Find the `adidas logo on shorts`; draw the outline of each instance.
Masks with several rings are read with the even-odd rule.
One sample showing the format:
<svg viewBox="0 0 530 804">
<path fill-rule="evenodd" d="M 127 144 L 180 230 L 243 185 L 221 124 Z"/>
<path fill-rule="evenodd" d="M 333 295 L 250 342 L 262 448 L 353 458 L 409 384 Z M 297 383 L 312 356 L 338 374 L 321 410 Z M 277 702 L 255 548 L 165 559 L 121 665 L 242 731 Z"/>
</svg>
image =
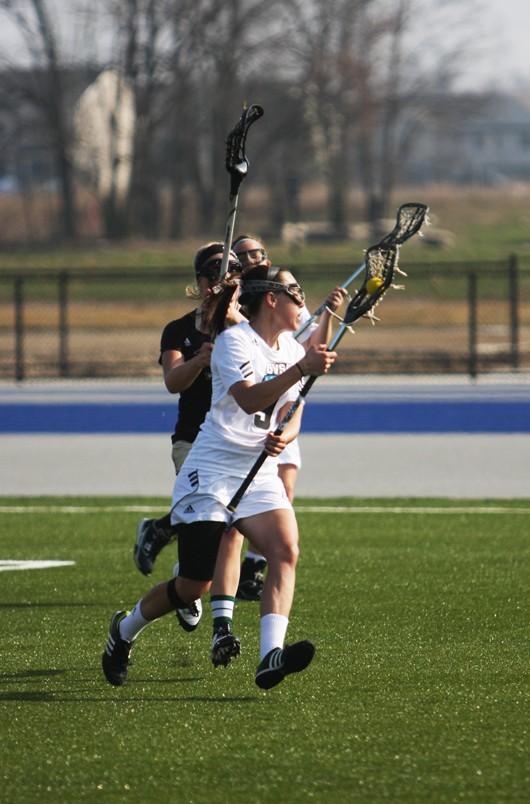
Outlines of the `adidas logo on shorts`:
<svg viewBox="0 0 530 804">
<path fill-rule="evenodd" d="M 189 513 L 195 513 L 195 510 L 192 505 L 188 505 L 184 510 L 183 514 L 184 513 L 186 514 Z"/>
</svg>

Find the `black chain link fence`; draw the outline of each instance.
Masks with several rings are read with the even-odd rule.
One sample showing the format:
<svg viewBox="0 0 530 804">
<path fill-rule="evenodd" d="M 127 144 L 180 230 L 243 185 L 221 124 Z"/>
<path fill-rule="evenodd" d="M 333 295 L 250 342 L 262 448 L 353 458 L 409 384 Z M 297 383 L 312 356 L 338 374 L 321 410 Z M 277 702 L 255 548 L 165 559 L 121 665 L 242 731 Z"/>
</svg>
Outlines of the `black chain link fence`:
<svg viewBox="0 0 530 804">
<path fill-rule="evenodd" d="M 74 268 L 58 271 L 33 269 L 0 272 L 0 379 L 19 381 L 40 378 L 140 378 L 160 375 L 158 359 L 162 326 L 197 305 L 184 294 L 190 280 L 189 271 L 164 269 L 83 270 Z M 406 267 L 410 278 L 396 280 L 405 285 L 405 291 L 390 290 L 375 311 L 382 321 L 373 327 L 367 319 L 356 323 L 355 335 L 343 339 L 335 372 L 372 374 L 465 373 L 474 376 L 486 372 L 527 371 L 530 367 L 530 265 L 523 265 L 516 257 L 485 263 L 415 263 Z M 331 288 L 351 274 L 352 265 L 335 264 L 331 266 L 307 265 L 294 270 L 305 290 L 310 310 L 317 308 Z"/>
</svg>

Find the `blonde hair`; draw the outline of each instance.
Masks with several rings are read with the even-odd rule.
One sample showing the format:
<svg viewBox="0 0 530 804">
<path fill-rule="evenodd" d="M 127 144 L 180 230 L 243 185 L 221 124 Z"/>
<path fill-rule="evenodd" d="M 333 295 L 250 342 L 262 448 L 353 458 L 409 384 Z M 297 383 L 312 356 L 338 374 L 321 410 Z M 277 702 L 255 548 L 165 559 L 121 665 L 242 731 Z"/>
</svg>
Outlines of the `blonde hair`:
<svg viewBox="0 0 530 804">
<path fill-rule="evenodd" d="M 199 289 L 197 285 L 188 285 L 185 289 L 185 293 L 186 297 L 195 300 L 201 300 L 201 294 Z"/>
</svg>

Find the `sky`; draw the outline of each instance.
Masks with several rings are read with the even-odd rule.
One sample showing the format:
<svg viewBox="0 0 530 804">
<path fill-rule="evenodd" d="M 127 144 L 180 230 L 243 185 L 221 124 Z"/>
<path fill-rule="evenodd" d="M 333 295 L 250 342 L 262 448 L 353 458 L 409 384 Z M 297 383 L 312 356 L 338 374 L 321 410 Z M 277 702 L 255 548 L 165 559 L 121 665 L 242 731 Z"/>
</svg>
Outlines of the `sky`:
<svg viewBox="0 0 530 804">
<path fill-rule="evenodd" d="M 475 65 L 467 65 L 466 70 L 467 76 L 466 80 L 472 88 L 488 85 L 492 85 L 502 88 L 519 84 L 530 91 L 530 0 L 482 0 L 483 13 L 477 20 L 477 32 L 483 31 L 482 43 L 477 43 L 480 56 Z M 464 5 L 467 0 L 461 0 Z"/>
<path fill-rule="evenodd" d="M 520 89 L 530 95 L 530 0 L 459 0 L 459 11 L 464 13 L 469 10 L 467 25 L 474 56 L 467 58 L 456 87 L 463 90 L 502 89 Z M 21 49 L 16 47 L 13 34 L 3 17 L 0 21 L 0 51 L 10 59 L 14 53 L 20 53 Z M 72 0 L 49 0 L 50 4 L 62 10 L 61 15 L 66 28 L 73 6 Z M 449 43 L 458 34 L 450 24 L 447 29 L 433 32 L 441 41 Z M 427 5 L 430 0 L 418 0 L 418 6 Z M 480 13 L 474 13 L 472 9 L 477 3 L 480 7 Z M 443 8 L 443 0 L 436 0 L 439 8 Z M 421 27 L 421 17 L 417 18 Z"/>
</svg>

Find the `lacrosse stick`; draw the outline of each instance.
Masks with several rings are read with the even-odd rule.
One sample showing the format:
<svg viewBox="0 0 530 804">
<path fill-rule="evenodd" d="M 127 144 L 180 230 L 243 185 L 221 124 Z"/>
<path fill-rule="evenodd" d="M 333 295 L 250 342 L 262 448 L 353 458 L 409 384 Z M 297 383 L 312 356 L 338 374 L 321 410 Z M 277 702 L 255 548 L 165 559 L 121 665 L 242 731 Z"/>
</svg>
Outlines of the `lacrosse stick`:
<svg viewBox="0 0 530 804">
<path fill-rule="evenodd" d="M 349 303 L 340 326 L 327 347 L 327 351 L 334 351 L 346 332 L 351 330 L 351 325 L 362 316 L 371 315 L 374 307 L 381 299 L 386 290 L 391 286 L 393 277 L 397 264 L 399 245 L 383 246 L 379 244 L 368 249 L 363 267 L 365 272 L 363 283 Z M 268 456 L 266 452 L 262 451 L 242 483 L 230 501 L 227 507 L 230 512 L 234 513 L 246 491 Z M 291 420 L 316 380 L 317 376 L 311 374 L 305 382 L 297 398 L 293 403 L 274 431 L 274 435 L 281 435 L 287 425 Z"/>
<path fill-rule="evenodd" d="M 226 222 L 222 261 L 220 271 L 220 279 L 224 277 L 227 271 L 230 251 L 232 243 L 238 203 L 238 195 L 240 184 L 248 173 L 249 163 L 245 153 L 245 147 L 246 139 L 250 126 L 265 113 L 261 106 L 253 104 L 248 107 L 245 106 L 239 121 L 229 134 L 226 141 L 226 157 L 225 166 L 230 175 L 230 188 L 229 201 L 230 207 Z"/>
<path fill-rule="evenodd" d="M 381 240 L 375 247 L 383 248 L 401 245 L 418 232 L 423 224 L 428 212 L 428 207 L 421 203 L 407 203 L 400 206 L 398 210 L 396 223 L 392 231 Z M 304 323 L 293 336 L 298 340 L 309 327 L 326 309 L 325 301 Z M 366 261 L 360 264 L 340 287 L 346 289 L 362 273 L 366 266 Z"/>
</svg>

